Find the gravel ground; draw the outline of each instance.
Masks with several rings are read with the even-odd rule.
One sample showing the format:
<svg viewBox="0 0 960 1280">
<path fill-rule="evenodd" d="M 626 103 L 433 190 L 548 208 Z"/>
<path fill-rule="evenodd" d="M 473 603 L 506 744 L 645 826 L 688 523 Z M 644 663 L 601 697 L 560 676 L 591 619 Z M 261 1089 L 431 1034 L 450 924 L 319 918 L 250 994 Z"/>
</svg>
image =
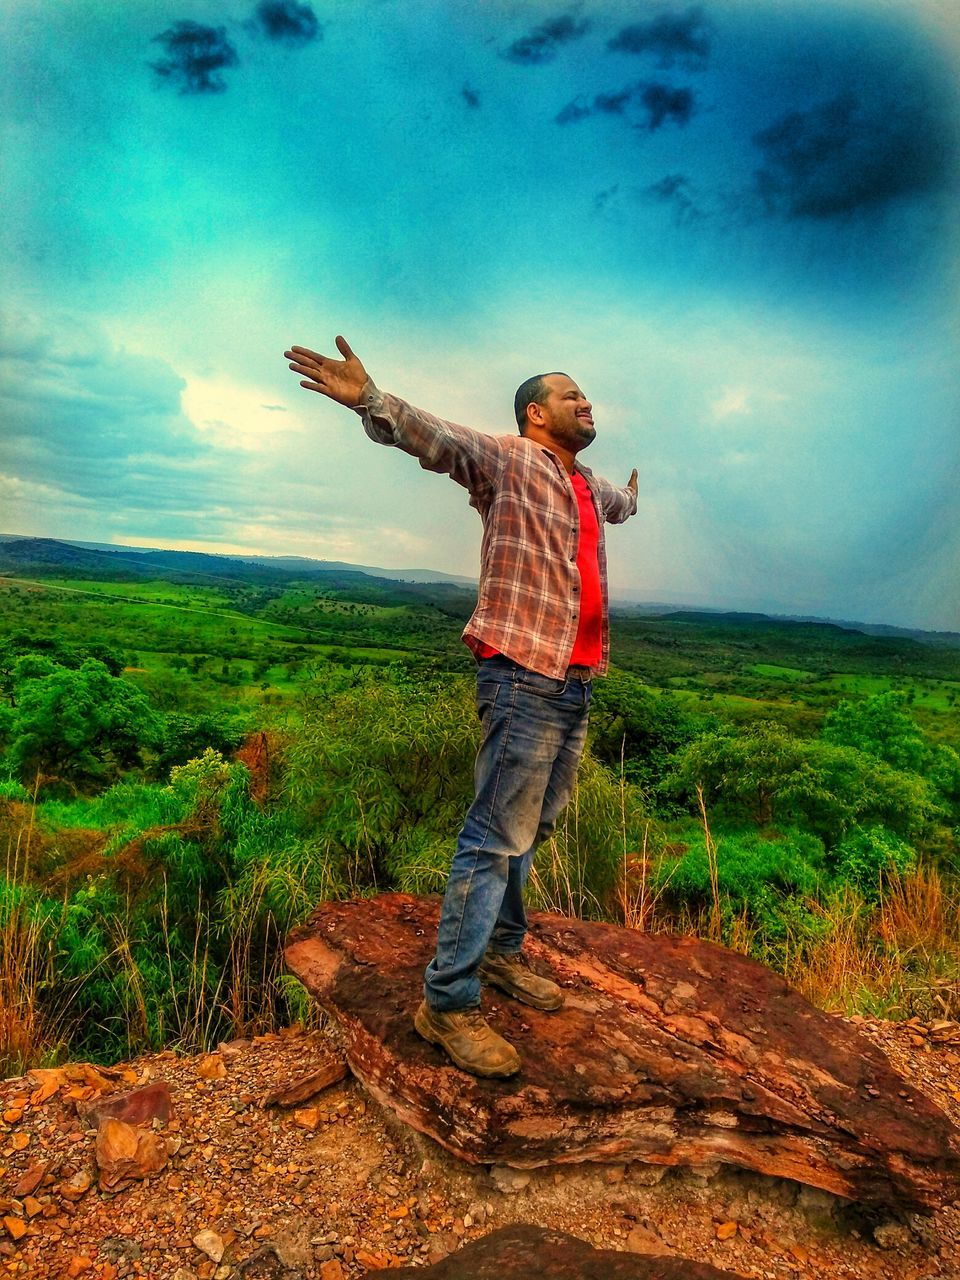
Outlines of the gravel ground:
<svg viewBox="0 0 960 1280">
<path fill-rule="evenodd" d="M 713 1264 L 745 1277 L 877 1278 L 881 1280 L 960 1279 L 960 1201 L 927 1218 L 884 1221 L 819 1191 L 734 1170 L 662 1170 L 648 1166 L 566 1166 L 527 1172 L 465 1165 L 379 1109 L 350 1077 L 293 1106 L 267 1105 L 266 1098 L 330 1063 L 332 1040 L 326 1033 L 293 1029 L 225 1046 L 219 1054 L 184 1058 L 165 1052 L 106 1070 L 81 1065 L 0 1082 L 0 1274 L 41 1278 L 236 1280 L 351 1280 L 376 1269 L 430 1262 L 495 1228 L 517 1221 L 565 1230 L 599 1247 L 673 1253 Z M 112 1191 L 100 1190 L 95 1135 L 76 1110 L 102 1095 L 159 1080 L 169 1084 L 173 1117 L 150 1138 L 165 1167 Z M 960 1026 L 897 1024 L 853 1019 L 907 1079 L 930 1096 L 960 1125 Z"/>
</svg>

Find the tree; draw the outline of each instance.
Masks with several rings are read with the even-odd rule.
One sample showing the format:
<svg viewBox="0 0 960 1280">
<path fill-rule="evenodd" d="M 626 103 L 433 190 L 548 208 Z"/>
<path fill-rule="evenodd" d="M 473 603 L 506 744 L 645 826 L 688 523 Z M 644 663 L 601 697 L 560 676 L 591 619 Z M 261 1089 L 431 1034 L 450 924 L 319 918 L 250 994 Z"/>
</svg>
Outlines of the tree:
<svg viewBox="0 0 960 1280">
<path fill-rule="evenodd" d="M 815 833 L 831 846 L 855 825 L 880 824 L 908 839 L 925 831 L 944 813 L 932 784 L 914 772 L 899 770 L 852 747 L 792 737 L 782 725 L 772 721 L 758 721 L 739 734 L 726 728 L 703 736 L 680 753 L 667 783 L 668 788 L 692 801 L 698 784 L 703 787 L 707 800 L 718 803 L 727 816 L 750 819 L 760 828 L 776 823 L 796 824 Z"/>
<path fill-rule="evenodd" d="M 667 771 L 672 756 L 695 736 L 697 725 L 669 693 L 654 692 L 637 677 L 625 672 L 613 671 L 604 681 L 596 683 L 591 708 L 591 745 L 596 758 L 618 771 L 622 760 L 627 778 L 647 788 L 657 786 Z"/>
<path fill-rule="evenodd" d="M 929 751 L 914 717 L 902 710 L 906 700 L 901 692 L 890 690 L 856 702 L 845 700 L 826 716 L 822 735 L 824 740 L 838 745 L 852 747 L 865 754 L 884 761 L 895 769 L 922 772 Z"/>
<path fill-rule="evenodd" d="M 111 673 L 103 663 L 89 658 L 76 670 L 49 663 L 41 668 L 33 658 L 18 668 L 15 689 L 16 708 L 8 757 L 12 768 L 26 783 L 38 774 L 80 782 L 112 780 L 123 769 L 141 764 L 143 750 L 158 744 L 163 722 L 137 687 Z"/>
</svg>

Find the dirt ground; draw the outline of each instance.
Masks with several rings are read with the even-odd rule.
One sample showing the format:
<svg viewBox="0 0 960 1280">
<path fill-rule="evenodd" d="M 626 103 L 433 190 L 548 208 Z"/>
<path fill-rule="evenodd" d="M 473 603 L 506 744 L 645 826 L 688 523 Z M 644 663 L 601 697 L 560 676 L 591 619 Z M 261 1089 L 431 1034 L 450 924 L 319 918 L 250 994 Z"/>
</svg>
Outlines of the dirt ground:
<svg viewBox="0 0 960 1280">
<path fill-rule="evenodd" d="M 504 1224 L 522 1222 L 563 1229 L 598 1247 L 687 1256 L 757 1280 L 784 1277 L 960 1280 L 960 1200 L 929 1217 L 884 1220 L 819 1191 L 730 1169 L 667 1170 L 641 1165 L 570 1165 L 527 1172 L 464 1164 L 382 1111 L 350 1076 L 295 1106 L 264 1105 L 270 1093 L 299 1081 L 329 1060 L 332 1034 L 295 1029 L 232 1044 L 215 1055 L 186 1058 L 168 1052 L 119 1065 L 112 1073 L 80 1066 L 0 1082 L 0 1273 L 38 1279 L 147 1277 L 168 1280 L 349 1280 L 382 1268 L 426 1264 Z M 174 1104 L 170 1122 L 152 1125 L 166 1166 L 112 1191 L 99 1189 L 95 1131 L 78 1116 L 78 1104 L 149 1082 L 166 1081 Z M 960 1126 L 960 1029 L 853 1020 L 885 1051 L 898 1071 L 937 1102 Z"/>
</svg>

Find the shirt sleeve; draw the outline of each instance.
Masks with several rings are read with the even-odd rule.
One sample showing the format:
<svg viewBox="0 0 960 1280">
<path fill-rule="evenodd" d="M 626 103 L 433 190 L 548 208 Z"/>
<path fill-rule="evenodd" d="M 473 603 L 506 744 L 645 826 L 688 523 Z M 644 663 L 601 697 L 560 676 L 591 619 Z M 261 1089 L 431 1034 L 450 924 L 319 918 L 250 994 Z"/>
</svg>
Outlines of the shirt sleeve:
<svg viewBox="0 0 960 1280">
<path fill-rule="evenodd" d="M 622 523 L 637 512 L 637 496 L 629 487 L 619 487 L 600 477 L 594 477 L 600 505 L 606 521 L 610 523 Z"/>
<path fill-rule="evenodd" d="M 378 443 L 399 448 L 417 458 L 424 469 L 448 475 L 475 495 L 492 487 L 502 467 L 503 448 L 499 438 L 436 417 L 391 394 L 382 392 L 368 379 L 355 411 L 361 416 L 367 437 Z"/>
</svg>

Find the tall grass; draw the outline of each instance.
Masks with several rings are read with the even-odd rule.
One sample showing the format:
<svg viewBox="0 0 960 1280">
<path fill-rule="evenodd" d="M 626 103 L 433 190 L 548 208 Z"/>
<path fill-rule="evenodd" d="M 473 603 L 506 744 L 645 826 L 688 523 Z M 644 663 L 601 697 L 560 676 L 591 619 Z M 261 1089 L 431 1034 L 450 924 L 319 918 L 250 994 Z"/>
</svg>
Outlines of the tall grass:
<svg viewBox="0 0 960 1280">
<path fill-rule="evenodd" d="M 67 1000 L 41 1003 L 39 992 L 57 990 L 53 941 L 56 925 L 49 912 L 40 911 L 28 888 L 29 853 L 33 831 L 33 809 L 31 805 L 29 827 L 8 835 L 5 852 L 4 876 L 0 884 L 0 1076 L 13 1075 L 56 1055 L 66 1037 Z"/>
</svg>

